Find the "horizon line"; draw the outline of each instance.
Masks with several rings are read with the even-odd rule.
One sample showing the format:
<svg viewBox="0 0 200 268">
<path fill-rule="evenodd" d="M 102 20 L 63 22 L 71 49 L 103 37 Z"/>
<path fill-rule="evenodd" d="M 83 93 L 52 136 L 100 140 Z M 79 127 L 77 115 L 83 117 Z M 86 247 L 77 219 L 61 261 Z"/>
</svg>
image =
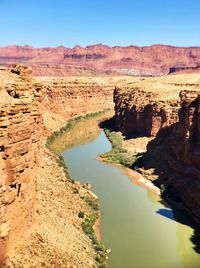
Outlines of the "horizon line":
<svg viewBox="0 0 200 268">
<path fill-rule="evenodd" d="M 77 44 L 75 46 L 69 47 L 64 45 L 52 46 L 47 46 L 39 47 L 27 44 L 20 45 L 16 44 L 0 45 L 0 48 L 17 47 L 21 47 L 37 49 L 57 48 L 72 49 L 79 48 L 83 48 L 83 49 L 97 46 L 101 46 L 111 48 L 128 48 L 132 47 L 143 48 L 160 46 L 163 47 L 183 48 L 200 48 L 200 46 L 179 46 L 168 44 L 155 43 L 150 45 L 132 45 L 134 44 L 126 45 L 121 45 L 110 46 L 106 44 L 100 43 L 95 43 L 97 44 L 86 45 L 84 46 Z"/>
</svg>

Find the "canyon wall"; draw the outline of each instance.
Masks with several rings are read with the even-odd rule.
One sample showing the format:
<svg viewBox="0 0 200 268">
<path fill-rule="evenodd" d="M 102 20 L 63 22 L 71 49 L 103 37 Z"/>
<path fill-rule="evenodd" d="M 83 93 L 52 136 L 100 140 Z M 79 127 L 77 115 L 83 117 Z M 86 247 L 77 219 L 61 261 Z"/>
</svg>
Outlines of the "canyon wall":
<svg viewBox="0 0 200 268">
<path fill-rule="evenodd" d="M 1 71 L 0 90 L 1 101 L 0 106 L 0 160 L 1 164 L 0 175 L 0 237 L 0 259 L 4 257 L 4 251 L 9 250 L 10 246 L 17 242 L 17 235 L 25 230 L 28 224 L 32 223 L 33 217 L 33 213 L 35 190 L 35 178 L 37 158 L 41 145 L 40 139 L 42 122 L 40 107 L 42 99 L 42 85 L 34 80 L 31 74 L 31 70 L 22 67 L 21 69 L 12 69 L 12 73 L 6 70 Z"/>
<path fill-rule="evenodd" d="M 116 88 L 114 91 L 115 115 L 115 128 L 120 131 L 126 136 L 130 137 L 139 136 L 154 136 L 158 133 L 159 129 L 170 125 L 178 121 L 178 116 L 179 100 L 172 100 L 166 101 L 160 100 L 156 100 L 156 94 L 151 92 L 147 92 L 141 89 L 136 87 L 137 88 L 126 89 L 122 89 Z"/>
<path fill-rule="evenodd" d="M 87 81 L 73 79 L 72 81 L 65 79 L 41 79 L 32 77 L 31 69 L 18 65 L 13 68 L 1 68 L 0 73 L 0 94 L 1 98 L 0 111 L 0 161 L 1 165 L 0 174 L 0 260 L 2 260 L 10 249 L 17 243 L 21 235 L 34 220 L 35 210 L 34 206 L 37 181 L 36 179 L 37 167 L 44 149 L 44 138 L 55 130 L 55 126 L 48 128 L 50 121 L 60 119 L 61 125 L 65 124 L 66 120 L 77 115 L 83 115 L 113 107 L 112 96 L 112 87 L 104 86 L 95 82 L 90 79 Z"/>
<path fill-rule="evenodd" d="M 114 92 L 115 112 L 114 121 L 116 129 L 120 131 L 128 137 L 147 136 L 151 137 L 151 140 L 147 146 L 147 151 L 137 164 L 145 170 L 153 168 L 158 177 L 156 182 L 158 185 L 165 184 L 165 194 L 169 195 L 177 201 L 182 203 L 184 207 L 193 218 L 200 223 L 200 167 L 199 167 L 200 153 L 200 91 L 196 90 L 186 90 L 180 91 L 180 99 L 168 102 L 159 100 L 155 94 L 136 89 L 128 90 L 116 89 Z"/>
<path fill-rule="evenodd" d="M 143 47 L 135 46 L 120 47 L 120 46 L 111 47 L 100 44 L 85 47 L 77 46 L 73 48 L 69 48 L 62 46 L 51 48 L 34 48 L 30 46 L 9 46 L 0 48 L 0 63 L 4 64 L 15 63 L 25 63 L 33 67 L 34 75 L 47 75 L 60 76 L 72 74 L 73 75 L 88 75 L 88 73 L 95 75 L 101 73 L 113 73 L 123 75 L 135 75 L 152 76 L 167 74 L 172 71 L 187 68 L 194 69 L 200 67 L 200 47 L 176 47 L 165 45 L 155 45 Z"/>
<path fill-rule="evenodd" d="M 113 85 L 109 85 L 108 83 L 102 83 L 98 82 L 91 78 L 66 78 L 55 78 L 39 79 L 43 84 L 45 88 L 45 110 L 61 115 L 65 118 L 69 118 L 78 115 L 84 115 L 88 113 L 93 113 L 109 108 L 113 108 L 113 102 L 112 97 L 113 89 Z"/>
<path fill-rule="evenodd" d="M 165 162 L 164 168 L 161 168 L 159 173 L 158 184 L 164 184 L 166 188 L 166 193 L 169 192 L 173 198 L 177 199 L 183 203 L 185 208 L 197 222 L 200 222 L 200 167 L 199 165 L 200 155 L 200 91 L 180 91 L 181 106 L 178 112 L 178 117 L 179 119 L 177 123 L 172 125 L 160 132 L 156 138 L 155 143 L 150 144 L 147 153 L 148 158 L 148 151 L 155 153 L 156 150 L 162 159 L 163 149 L 166 153 Z"/>
</svg>

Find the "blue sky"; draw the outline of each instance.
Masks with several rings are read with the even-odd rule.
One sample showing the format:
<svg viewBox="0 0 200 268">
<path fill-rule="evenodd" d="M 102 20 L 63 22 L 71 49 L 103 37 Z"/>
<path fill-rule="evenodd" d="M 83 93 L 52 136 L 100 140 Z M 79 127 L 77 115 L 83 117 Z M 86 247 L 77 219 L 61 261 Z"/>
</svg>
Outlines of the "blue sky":
<svg viewBox="0 0 200 268">
<path fill-rule="evenodd" d="M 0 0 L 0 46 L 12 44 L 25 45 L 32 45 L 36 47 L 50 47 L 62 45 L 72 47 L 78 44 L 83 46 L 100 43 L 106 44 L 111 46 L 120 45 L 124 46 L 129 45 L 140 45 L 144 46 L 154 44 L 169 44 L 177 46 L 200 46 L 200 0 L 140 0 L 136 1 L 132 0 L 34 0 Z"/>
</svg>

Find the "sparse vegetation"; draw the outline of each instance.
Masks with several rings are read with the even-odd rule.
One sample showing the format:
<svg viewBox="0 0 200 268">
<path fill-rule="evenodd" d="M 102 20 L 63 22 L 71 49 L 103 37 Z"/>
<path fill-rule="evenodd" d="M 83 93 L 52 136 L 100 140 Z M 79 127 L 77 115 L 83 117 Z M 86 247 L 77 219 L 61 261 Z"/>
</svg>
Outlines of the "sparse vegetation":
<svg viewBox="0 0 200 268">
<path fill-rule="evenodd" d="M 101 156 L 105 161 L 113 163 L 121 164 L 127 167 L 131 167 L 137 159 L 137 155 L 130 155 L 126 150 L 122 148 L 122 135 L 117 132 L 111 131 L 107 129 L 104 129 L 107 137 L 111 143 L 112 145 L 112 150 L 101 155 Z"/>
<path fill-rule="evenodd" d="M 84 199 L 89 206 L 95 211 L 99 211 L 99 205 L 97 201 L 93 200 L 88 197 L 84 197 Z"/>
<path fill-rule="evenodd" d="M 66 177 L 69 177 L 68 169 L 63 156 L 59 154 L 57 158 L 57 161 L 60 167 L 62 167 L 65 173 Z"/>
<path fill-rule="evenodd" d="M 83 211 L 80 211 L 78 214 L 79 219 L 80 218 L 84 218 L 85 214 Z"/>
<path fill-rule="evenodd" d="M 82 226 L 83 231 L 88 235 L 91 240 L 95 250 L 97 254 L 95 258 L 96 262 L 98 263 L 98 267 L 101 268 L 106 267 L 106 258 L 107 254 L 105 248 L 103 244 L 97 240 L 94 229 L 94 225 L 96 221 L 99 216 L 99 205 L 97 201 L 92 199 L 87 196 L 80 196 L 80 198 L 84 200 L 87 204 L 89 208 L 90 211 L 86 217 L 85 212 L 81 211 L 78 213 L 78 217 L 83 219 Z M 59 130 L 55 132 L 49 137 L 48 138 L 46 144 L 47 148 L 51 150 L 57 157 L 57 161 L 60 167 L 62 167 L 65 173 L 67 178 L 69 179 L 69 175 L 67 166 L 63 156 L 61 154 L 57 154 L 52 148 L 51 146 L 55 140 L 61 136 L 65 133 L 69 131 L 74 127 L 77 122 L 81 120 L 85 120 L 102 115 L 106 112 L 110 110 L 111 109 L 106 109 L 106 110 L 89 114 L 85 116 L 79 116 L 73 119 L 67 121 L 66 125 Z M 79 194 L 79 190 L 75 187 L 72 188 L 74 194 Z M 71 180 L 71 182 L 75 184 L 75 180 Z"/>
<path fill-rule="evenodd" d="M 72 188 L 74 193 L 77 194 L 79 194 L 79 190 L 76 188 L 74 187 Z"/>
<path fill-rule="evenodd" d="M 96 221 L 99 216 L 99 207 L 97 201 L 94 201 L 89 198 L 90 197 L 84 197 L 85 201 L 87 202 L 91 209 L 91 212 L 89 216 L 85 217 L 85 219 L 82 224 L 82 228 L 84 232 L 88 235 L 92 242 L 95 250 L 97 253 L 95 259 L 97 262 L 99 267 L 106 267 L 106 257 L 107 255 L 105 247 L 101 242 L 97 240 L 94 229 L 94 225 Z"/>
<path fill-rule="evenodd" d="M 65 133 L 70 131 L 75 125 L 78 121 L 88 119 L 102 115 L 110 110 L 111 109 L 105 109 L 105 110 L 89 114 L 88 114 L 84 116 L 78 116 L 73 119 L 69 119 L 66 123 L 66 125 L 53 133 L 52 135 L 48 137 L 46 143 L 46 147 L 54 153 L 57 157 L 57 163 L 58 163 L 60 167 L 62 167 L 64 171 L 67 178 L 69 179 L 69 176 L 68 169 L 63 156 L 61 154 L 57 154 L 53 149 L 51 145 L 52 145 L 54 141 Z M 74 182 L 73 180 L 70 181 Z"/>
<path fill-rule="evenodd" d="M 105 110 L 93 113 L 88 114 L 84 116 L 78 116 L 73 119 L 70 119 L 67 121 L 65 126 L 61 128 L 57 131 L 55 131 L 52 135 L 47 138 L 46 146 L 51 150 L 52 150 L 51 146 L 54 141 L 60 136 L 69 131 L 76 123 L 76 122 L 81 120 L 88 119 L 102 115 L 110 110 L 111 109 L 105 109 Z"/>
</svg>

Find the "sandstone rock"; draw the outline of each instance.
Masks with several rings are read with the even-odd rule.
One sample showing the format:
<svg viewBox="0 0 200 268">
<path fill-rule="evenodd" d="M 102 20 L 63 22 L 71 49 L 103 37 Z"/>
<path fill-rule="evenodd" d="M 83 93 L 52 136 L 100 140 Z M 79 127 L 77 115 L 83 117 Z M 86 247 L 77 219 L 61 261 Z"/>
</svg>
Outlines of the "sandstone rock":
<svg viewBox="0 0 200 268">
<path fill-rule="evenodd" d="M 200 48 L 196 47 L 187 47 L 189 48 L 167 46 L 163 45 L 155 45 L 147 47 L 130 46 L 126 47 L 111 47 L 101 44 L 84 47 L 77 46 L 71 49 L 66 47 L 48 48 L 35 48 L 28 46 L 9 46 L 0 48 L 0 56 L 1 62 L 9 64 L 10 62 L 23 63 L 31 64 L 35 75 L 52 76 L 88 75 L 105 74 L 138 75 L 159 75 L 166 74 L 173 71 L 178 71 L 186 69 L 194 69 L 198 71 L 200 59 Z"/>
<path fill-rule="evenodd" d="M 158 178 L 156 182 L 159 185 L 164 185 L 166 189 L 175 200 L 182 203 L 184 207 L 193 218 L 198 222 L 200 222 L 200 131 L 200 90 L 184 90 L 180 92 L 180 101 L 166 101 L 156 100 L 155 95 L 139 89 L 124 90 L 122 89 L 116 89 L 114 92 L 115 110 L 114 123 L 116 128 L 129 137 L 136 135 L 151 136 L 156 137 L 148 143 L 147 151 L 140 160 L 139 164 L 141 165 L 143 169 L 151 171 L 154 170 Z"/>
<path fill-rule="evenodd" d="M 50 78 L 41 79 L 32 77 L 30 69 L 17 64 L 14 68 L 0 70 L 0 94 L 1 98 L 0 109 L 0 163 L 1 167 L 0 172 L 0 205 L 1 209 L 0 218 L 0 222 L 9 222 L 9 229 L 5 223 L 0 228 L 0 254 L 0 263 L 6 252 L 11 249 L 17 239 L 34 221 L 36 186 L 36 179 L 37 169 L 40 157 L 44 157 L 44 142 L 45 136 L 50 135 L 55 128 L 48 129 L 48 121 L 44 121 L 43 113 L 47 112 L 55 118 L 62 118 L 60 128 L 67 119 L 77 116 L 100 111 L 113 106 L 112 97 L 113 86 L 106 83 L 101 84 L 95 81 L 91 78 L 84 79 L 68 78 L 62 78 L 58 79 Z M 44 239 L 39 234 L 37 237 L 40 242 L 44 243 Z M 49 151 L 52 158 L 50 165 L 58 166 L 52 163 L 56 161 Z M 60 178 L 59 171 L 51 174 Z M 42 199 L 46 202 L 45 194 L 41 191 Z M 60 197 L 60 192 L 54 192 L 54 196 Z M 82 187 L 79 183 L 78 187 Z"/>
<path fill-rule="evenodd" d="M 13 190 L 7 193 L 6 194 L 4 198 L 1 202 L 3 203 L 1 204 L 8 205 L 15 201 L 17 194 L 17 192 Z"/>
<path fill-rule="evenodd" d="M 177 122 L 178 118 L 178 109 L 177 102 L 171 101 L 161 101 L 155 100 L 155 94 L 151 92 L 147 92 L 138 88 L 128 89 L 130 90 L 117 88 L 114 91 L 114 95 L 115 111 L 114 122 L 116 130 L 121 132 L 129 137 L 132 136 L 156 136 L 157 132 L 162 128 Z"/>
<path fill-rule="evenodd" d="M 8 236 L 10 229 L 9 223 L 7 222 L 0 224 L 0 238 L 6 238 Z"/>
</svg>

